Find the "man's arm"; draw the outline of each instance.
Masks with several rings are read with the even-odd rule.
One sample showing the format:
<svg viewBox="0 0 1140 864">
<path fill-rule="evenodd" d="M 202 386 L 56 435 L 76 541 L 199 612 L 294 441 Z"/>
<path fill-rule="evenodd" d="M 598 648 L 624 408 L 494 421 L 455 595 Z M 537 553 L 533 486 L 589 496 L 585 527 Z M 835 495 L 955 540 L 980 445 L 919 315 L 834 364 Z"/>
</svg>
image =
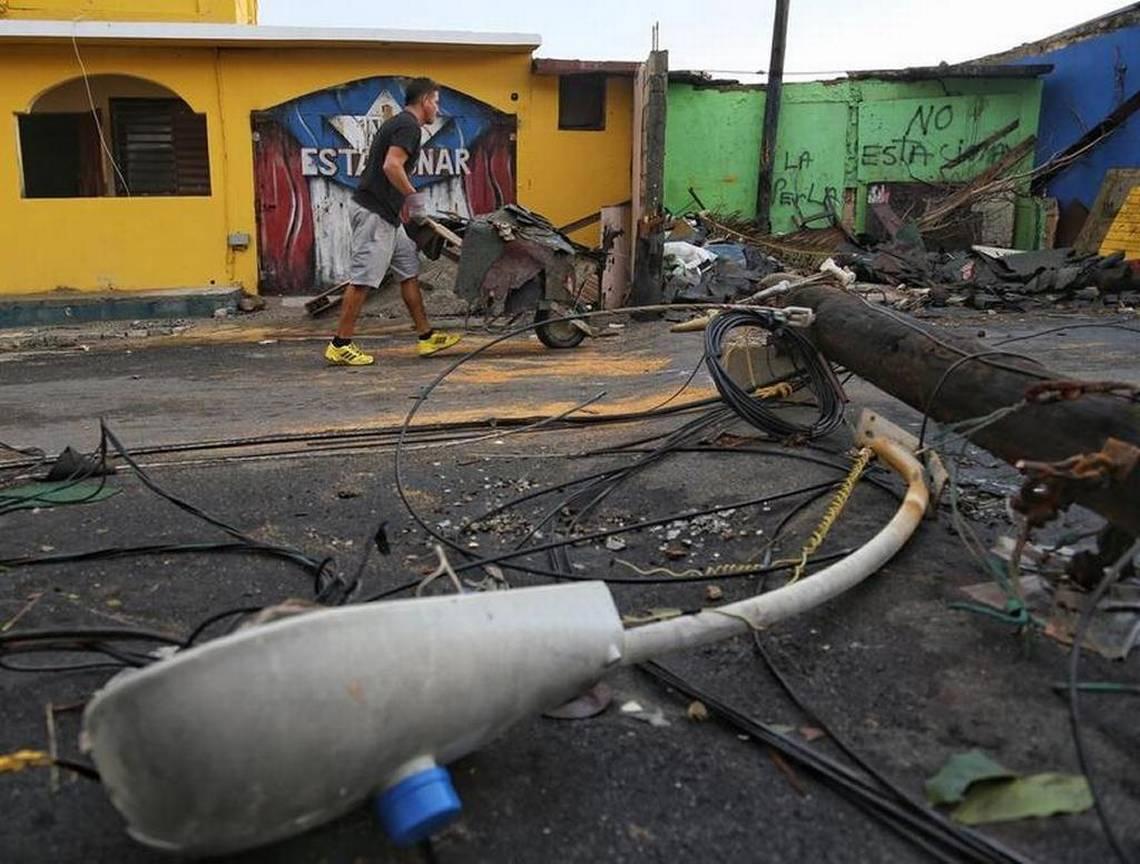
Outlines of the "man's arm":
<svg viewBox="0 0 1140 864">
<path fill-rule="evenodd" d="M 416 193 L 405 169 L 405 165 L 409 157 L 408 151 L 398 146 L 390 146 L 385 156 L 383 167 L 383 172 L 393 186 L 407 197 Z"/>
</svg>

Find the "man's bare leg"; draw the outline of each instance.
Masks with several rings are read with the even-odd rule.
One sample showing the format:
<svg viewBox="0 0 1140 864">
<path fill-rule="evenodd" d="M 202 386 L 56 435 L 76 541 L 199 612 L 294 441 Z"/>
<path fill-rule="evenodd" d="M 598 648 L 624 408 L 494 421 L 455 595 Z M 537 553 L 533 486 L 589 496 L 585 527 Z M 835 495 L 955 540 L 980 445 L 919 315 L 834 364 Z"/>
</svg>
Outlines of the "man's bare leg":
<svg viewBox="0 0 1140 864">
<path fill-rule="evenodd" d="M 327 361 L 337 366 L 366 366 L 374 363 L 374 357 L 360 350 L 352 340 L 358 318 L 362 310 L 369 289 L 365 286 L 351 284 L 346 287 L 341 300 L 341 309 L 335 336 L 325 350 L 324 355 Z"/>
<path fill-rule="evenodd" d="M 433 329 L 427 317 L 422 294 L 417 277 L 412 277 L 401 282 L 401 292 L 402 298 L 413 320 L 414 327 L 418 335 L 417 352 L 421 357 L 428 357 L 453 346 L 460 341 L 461 336 Z"/>
<path fill-rule="evenodd" d="M 401 292 L 402 298 L 412 318 L 415 329 L 418 335 L 423 336 L 431 331 L 431 327 L 427 317 L 422 294 L 417 277 L 412 277 L 401 282 Z"/>
<path fill-rule="evenodd" d="M 356 285 L 350 285 L 345 288 L 341 304 L 341 310 L 336 335 L 337 339 L 351 340 L 355 330 L 356 323 L 364 304 L 368 291 L 368 287 Z"/>
</svg>

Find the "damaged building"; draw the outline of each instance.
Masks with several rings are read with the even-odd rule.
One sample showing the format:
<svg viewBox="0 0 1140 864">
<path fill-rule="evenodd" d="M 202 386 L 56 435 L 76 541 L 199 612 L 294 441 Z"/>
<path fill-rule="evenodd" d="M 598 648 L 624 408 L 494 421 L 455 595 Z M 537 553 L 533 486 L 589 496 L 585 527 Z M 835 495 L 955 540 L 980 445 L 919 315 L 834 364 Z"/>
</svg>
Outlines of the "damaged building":
<svg viewBox="0 0 1140 864">
<path fill-rule="evenodd" d="M 771 231 L 780 234 L 842 222 L 849 230 L 883 238 L 886 234 L 874 206 L 888 202 L 902 215 L 920 211 L 922 204 L 941 189 L 965 182 L 1000 162 L 1011 170 L 1023 170 L 1033 162 L 1045 66 L 987 66 L 856 73 L 835 81 L 786 83 L 781 101 L 772 188 Z M 756 215 L 761 125 L 765 102 L 765 86 L 718 82 L 695 73 L 670 73 L 665 202 L 675 213 L 698 208 L 694 194 L 705 208 L 750 219 Z M 960 239 L 1005 247 L 1036 248 L 1041 241 L 1039 219 L 1025 181 L 1008 201 L 979 210 Z M 707 125 L 709 138 L 696 139 L 686 134 L 697 121 Z"/>
</svg>

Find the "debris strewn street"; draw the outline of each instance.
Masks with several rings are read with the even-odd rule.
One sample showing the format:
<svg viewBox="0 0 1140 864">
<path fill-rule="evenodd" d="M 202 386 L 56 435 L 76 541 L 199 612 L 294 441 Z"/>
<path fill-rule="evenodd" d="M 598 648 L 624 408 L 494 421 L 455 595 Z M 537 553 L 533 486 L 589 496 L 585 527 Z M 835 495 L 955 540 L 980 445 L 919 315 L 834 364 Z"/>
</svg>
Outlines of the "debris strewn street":
<svg viewBox="0 0 1140 864">
<path fill-rule="evenodd" d="M 960 45 L 949 62 L 817 74 L 794 71 L 796 3 L 763 10 L 767 70 L 729 78 L 674 65 L 696 38 L 651 26 L 652 51 L 633 60 L 541 56 L 538 34 L 319 27 L 264 22 L 257 4 L 56 3 L 0 4 L 0 99 L 16 118 L 14 151 L 0 140 L 1 222 L 17 252 L 0 280 L 0 772 L 0 861 L 425 861 L 1128 862 L 1140 855 L 1135 698 L 1140 688 L 1140 165 L 1136 165 L 1140 3 L 996 54 Z M 65 256 L 44 244 L 47 234 L 75 237 Z M 1027 35 L 993 23 L 1010 46 Z"/>
</svg>

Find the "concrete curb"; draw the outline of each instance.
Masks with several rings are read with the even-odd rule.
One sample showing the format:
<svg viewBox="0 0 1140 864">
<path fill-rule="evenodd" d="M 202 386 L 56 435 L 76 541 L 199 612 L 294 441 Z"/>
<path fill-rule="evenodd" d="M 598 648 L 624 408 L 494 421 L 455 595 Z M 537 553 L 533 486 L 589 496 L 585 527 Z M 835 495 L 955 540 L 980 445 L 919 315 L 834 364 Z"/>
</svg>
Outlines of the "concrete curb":
<svg viewBox="0 0 1140 864">
<path fill-rule="evenodd" d="M 213 317 L 220 308 L 234 313 L 243 294 L 242 289 L 229 287 L 204 288 L 158 292 L 36 295 L 0 301 L 0 329 L 87 323 L 121 320 L 163 320 Z"/>
</svg>

